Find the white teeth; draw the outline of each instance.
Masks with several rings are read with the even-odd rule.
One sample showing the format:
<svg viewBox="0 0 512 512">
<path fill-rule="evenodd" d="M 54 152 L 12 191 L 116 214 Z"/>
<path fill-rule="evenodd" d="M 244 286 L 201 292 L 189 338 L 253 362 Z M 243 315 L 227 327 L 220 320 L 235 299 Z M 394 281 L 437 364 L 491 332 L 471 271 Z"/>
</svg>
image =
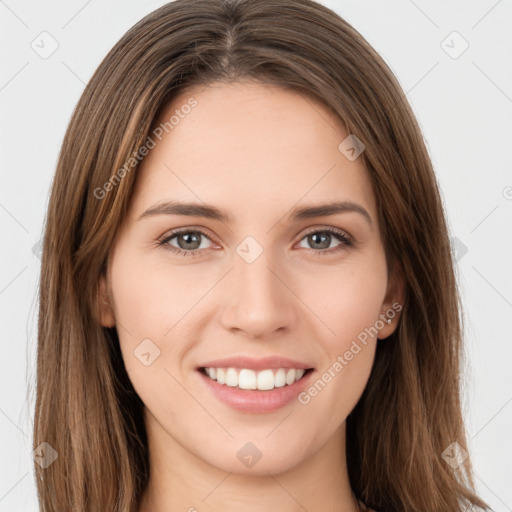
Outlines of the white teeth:
<svg viewBox="0 0 512 512">
<path fill-rule="evenodd" d="M 233 368 L 228 368 L 227 372 L 226 373 L 225 384 L 233 387 L 238 386 L 238 375 L 235 369 Z"/>
<path fill-rule="evenodd" d="M 242 369 L 238 376 L 238 387 L 242 389 L 257 389 L 257 381 L 256 374 L 253 370 L 247 369 Z"/>
<path fill-rule="evenodd" d="M 290 368 L 286 374 L 286 379 L 285 377 L 286 384 L 290 385 L 291 384 L 294 382 L 295 382 L 296 376 L 296 370 Z"/>
<path fill-rule="evenodd" d="M 219 369 L 216 369 L 217 376 L 216 379 L 220 384 L 225 384 L 226 381 L 225 370 L 221 368 L 217 368 Z M 209 376 L 212 378 L 214 378 L 210 376 L 212 375 Z"/>
<path fill-rule="evenodd" d="M 268 369 L 257 372 L 251 369 L 221 368 L 215 368 L 205 368 L 205 373 L 212 379 L 217 381 L 218 383 L 247 390 L 270 390 L 276 387 L 281 387 L 292 384 L 304 376 L 305 369 L 285 369 L 281 368 L 277 370 Z"/>
<path fill-rule="evenodd" d="M 274 388 L 274 375 L 273 371 L 269 369 L 270 370 L 264 370 L 259 372 L 257 378 L 257 388 L 260 390 L 270 390 Z"/>
<path fill-rule="evenodd" d="M 281 368 L 282 369 L 277 370 L 274 380 L 274 386 L 277 387 L 282 387 L 286 384 L 285 380 L 286 374 L 285 370 Z"/>
</svg>

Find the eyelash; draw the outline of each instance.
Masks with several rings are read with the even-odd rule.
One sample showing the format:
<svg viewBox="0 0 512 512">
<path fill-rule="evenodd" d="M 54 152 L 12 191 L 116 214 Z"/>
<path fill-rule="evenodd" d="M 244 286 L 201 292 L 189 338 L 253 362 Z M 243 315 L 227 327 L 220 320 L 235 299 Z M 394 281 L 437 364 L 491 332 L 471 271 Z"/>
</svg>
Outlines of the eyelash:
<svg viewBox="0 0 512 512">
<path fill-rule="evenodd" d="M 342 231 L 331 227 L 320 229 L 314 229 L 304 234 L 303 238 L 301 240 L 312 234 L 322 233 L 328 233 L 334 236 L 342 243 L 333 249 L 328 249 L 318 250 L 310 249 L 315 255 L 322 256 L 335 253 L 346 248 L 353 247 L 355 244 L 352 238 Z M 190 250 L 188 251 L 174 247 L 168 244 L 170 240 L 181 234 L 188 233 L 199 233 L 208 239 L 211 239 L 206 232 L 198 228 L 194 229 L 187 229 L 189 228 L 172 231 L 163 236 L 165 237 L 158 240 L 158 246 L 180 255 L 194 257 L 199 255 L 203 249 Z"/>
</svg>

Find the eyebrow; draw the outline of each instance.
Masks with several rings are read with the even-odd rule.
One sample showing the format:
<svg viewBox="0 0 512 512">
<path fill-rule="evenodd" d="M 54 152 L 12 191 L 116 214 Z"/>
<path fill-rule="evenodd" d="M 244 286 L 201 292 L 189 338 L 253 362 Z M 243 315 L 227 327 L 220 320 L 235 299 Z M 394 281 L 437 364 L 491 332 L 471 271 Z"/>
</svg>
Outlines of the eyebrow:
<svg viewBox="0 0 512 512">
<path fill-rule="evenodd" d="M 221 210 L 214 206 L 203 203 L 186 203 L 174 201 L 165 201 L 151 206 L 140 215 L 139 220 L 149 216 L 158 215 L 176 215 L 207 218 L 227 223 L 231 222 L 232 218 L 228 213 Z M 339 201 L 326 204 L 302 207 L 293 209 L 287 217 L 290 220 L 296 220 L 309 219 L 317 217 L 334 215 L 342 213 L 353 212 L 358 213 L 363 216 L 370 226 L 373 226 L 372 218 L 366 209 L 362 206 L 356 203 L 349 201 Z"/>
</svg>

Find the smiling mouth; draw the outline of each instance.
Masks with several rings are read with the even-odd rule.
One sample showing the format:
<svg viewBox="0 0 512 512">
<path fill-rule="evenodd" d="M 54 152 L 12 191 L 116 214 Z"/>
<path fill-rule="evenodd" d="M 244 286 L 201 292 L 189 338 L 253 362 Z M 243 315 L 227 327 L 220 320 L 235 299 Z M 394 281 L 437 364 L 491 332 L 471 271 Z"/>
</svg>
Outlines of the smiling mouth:
<svg viewBox="0 0 512 512">
<path fill-rule="evenodd" d="M 313 368 L 303 369 L 286 368 L 272 369 L 264 369 L 259 371 L 255 371 L 250 369 L 229 367 L 229 368 L 202 367 L 198 370 L 211 379 L 220 384 L 244 390 L 254 390 L 265 391 L 277 388 L 289 386 L 300 380 L 313 371 Z"/>
</svg>

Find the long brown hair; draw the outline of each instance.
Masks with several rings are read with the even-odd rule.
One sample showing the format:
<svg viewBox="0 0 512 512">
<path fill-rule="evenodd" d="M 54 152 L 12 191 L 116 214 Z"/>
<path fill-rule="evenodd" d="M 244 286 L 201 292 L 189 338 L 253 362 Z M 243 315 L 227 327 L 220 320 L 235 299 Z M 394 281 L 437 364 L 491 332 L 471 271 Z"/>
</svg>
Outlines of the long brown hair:
<svg viewBox="0 0 512 512">
<path fill-rule="evenodd" d="M 373 185 L 388 267 L 400 269 L 406 285 L 406 296 L 399 324 L 392 336 L 378 344 L 373 370 L 361 399 L 347 419 L 347 463 L 352 490 L 359 499 L 377 511 L 432 512 L 463 511 L 469 504 L 488 511 L 488 506 L 475 493 L 469 456 L 455 469 L 442 456 L 453 442 L 466 449 L 459 380 L 463 358 L 461 309 L 445 217 L 436 179 L 420 130 L 398 81 L 378 54 L 353 27 L 328 8 L 311 0 L 178 0 L 155 10 L 130 29 L 106 56 L 87 85 L 75 109 L 62 145 L 47 213 L 40 283 L 34 449 L 45 441 L 58 453 L 57 459 L 46 468 L 34 464 L 41 512 L 90 512 L 95 511 L 136 512 L 149 478 L 148 448 L 142 413 L 143 406 L 126 373 L 115 328 L 103 328 L 98 321 L 98 283 L 105 270 L 110 248 L 127 210 L 137 173 L 139 150 L 145 143 L 155 120 L 172 99 L 188 87 L 246 78 L 280 86 L 322 101 L 366 147 L 362 156 Z"/>
</svg>

